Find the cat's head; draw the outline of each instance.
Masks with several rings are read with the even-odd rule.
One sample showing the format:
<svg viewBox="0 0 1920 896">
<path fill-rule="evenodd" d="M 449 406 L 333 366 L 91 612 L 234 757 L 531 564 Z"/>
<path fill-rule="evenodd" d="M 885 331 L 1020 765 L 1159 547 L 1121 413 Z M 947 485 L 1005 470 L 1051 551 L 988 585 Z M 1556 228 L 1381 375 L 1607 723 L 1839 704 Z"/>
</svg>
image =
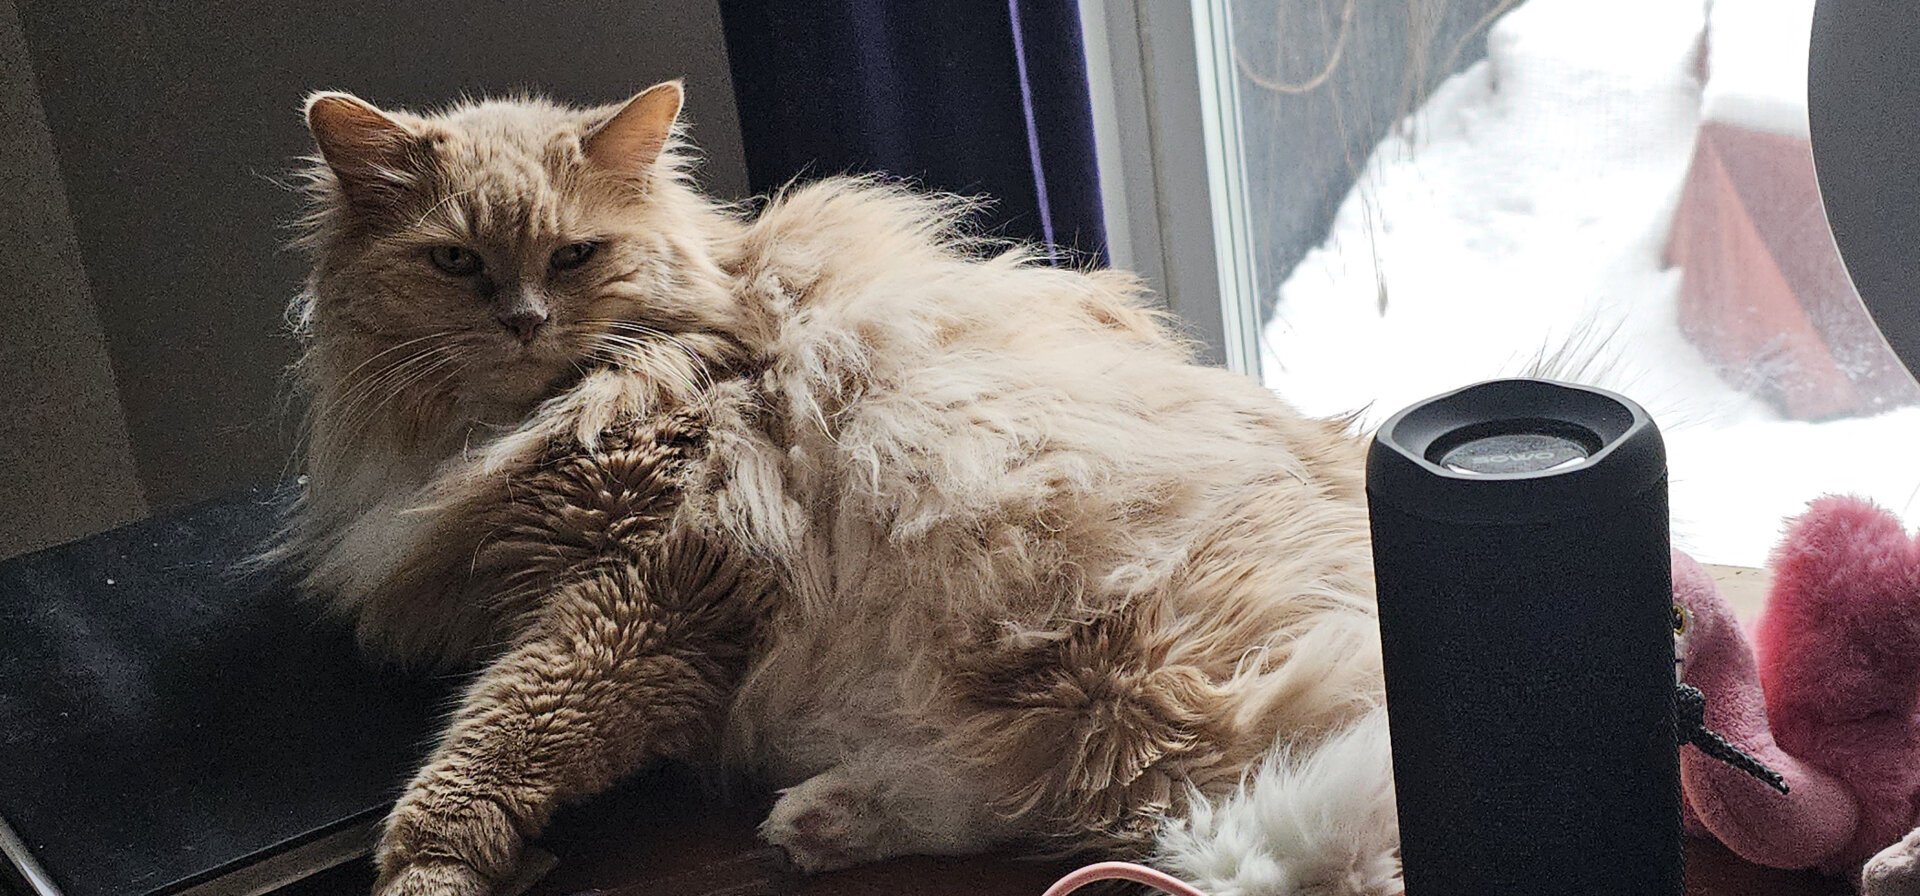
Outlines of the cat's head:
<svg viewBox="0 0 1920 896">
<path fill-rule="evenodd" d="M 306 119 L 319 150 L 308 176 L 311 207 L 305 244 L 314 256 L 313 273 L 292 314 L 308 345 L 302 373 L 313 394 L 317 424 L 337 431 L 361 426 L 378 414 L 461 414 L 478 421 L 508 423 L 589 367 L 617 356 L 662 351 L 680 353 L 729 329 L 733 310 L 714 270 L 708 247 L 722 216 L 690 186 L 676 124 L 684 96 L 678 81 L 651 86 L 622 104 L 583 110 L 534 99 L 467 102 L 431 115 L 385 110 L 345 93 L 317 93 L 307 100 Z"/>
</svg>

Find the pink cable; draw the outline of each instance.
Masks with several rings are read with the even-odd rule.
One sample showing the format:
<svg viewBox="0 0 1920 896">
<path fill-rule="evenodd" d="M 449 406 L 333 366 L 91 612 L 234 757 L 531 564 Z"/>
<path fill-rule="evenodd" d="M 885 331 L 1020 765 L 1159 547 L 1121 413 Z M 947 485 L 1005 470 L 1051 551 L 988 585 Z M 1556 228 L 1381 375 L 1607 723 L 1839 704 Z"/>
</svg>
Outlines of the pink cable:
<svg viewBox="0 0 1920 896">
<path fill-rule="evenodd" d="M 1044 896 L 1064 896 L 1092 883 L 1108 880 L 1123 880 L 1146 885 L 1176 896 L 1207 896 L 1203 892 L 1189 884 L 1157 870 L 1134 863 L 1113 861 L 1093 864 L 1078 869 L 1061 878 L 1045 891 Z"/>
</svg>

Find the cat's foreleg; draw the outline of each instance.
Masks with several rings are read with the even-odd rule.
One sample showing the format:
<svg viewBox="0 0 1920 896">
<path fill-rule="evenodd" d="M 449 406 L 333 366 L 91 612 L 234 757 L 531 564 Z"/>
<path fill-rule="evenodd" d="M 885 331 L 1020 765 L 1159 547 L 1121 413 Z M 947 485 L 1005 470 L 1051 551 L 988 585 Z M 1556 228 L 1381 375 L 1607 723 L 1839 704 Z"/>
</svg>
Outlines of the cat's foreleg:
<svg viewBox="0 0 1920 896">
<path fill-rule="evenodd" d="M 718 602 L 656 600 L 638 573 L 607 573 L 570 585 L 554 595 L 528 633 L 476 680 L 427 766 L 418 773 L 390 815 L 376 853 L 380 896 L 481 896 L 513 871 L 525 842 L 538 833 L 561 804 L 596 793 L 648 761 L 688 755 L 711 736 L 738 670 L 741 638 L 735 614 Z"/>
</svg>

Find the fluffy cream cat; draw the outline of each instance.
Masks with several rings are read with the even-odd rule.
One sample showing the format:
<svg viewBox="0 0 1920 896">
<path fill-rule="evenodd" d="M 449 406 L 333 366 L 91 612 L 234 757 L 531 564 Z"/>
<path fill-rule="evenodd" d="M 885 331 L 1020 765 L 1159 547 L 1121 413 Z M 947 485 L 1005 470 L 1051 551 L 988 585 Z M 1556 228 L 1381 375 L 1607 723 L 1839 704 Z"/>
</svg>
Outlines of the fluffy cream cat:
<svg viewBox="0 0 1920 896">
<path fill-rule="evenodd" d="M 682 88 L 668 82 L 615 107 L 580 110 L 529 99 L 467 103 L 430 116 L 380 110 L 347 94 L 316 94 L 306 112 L 321 153 L 311 179 L 313 276 L 294 309 L 307 349 L 299 370 L 311 394 L 306 488 L 288 544 L 373 648 L 413 660 L 486 659 L 436 752 L 392 812 L 378 852 L 382 894 L 485 894 L 560 804 L 592 794 L 648 761 L 719 762 L 784 790 L 762 833 L 813 872 L 904 854 L 1004 849 L 1149 858 L 1219 895 L 1400 893 L 1359 445 L 1338 422 L 1303 419 L 1251 380 L 1194 363 L 1127 274 L 1059 270 L 957 236 L 958 204 L 864 179 L 796 187 L 752 213 L 714 203 L 691 187 L 677 119 Z"/>
</svg>

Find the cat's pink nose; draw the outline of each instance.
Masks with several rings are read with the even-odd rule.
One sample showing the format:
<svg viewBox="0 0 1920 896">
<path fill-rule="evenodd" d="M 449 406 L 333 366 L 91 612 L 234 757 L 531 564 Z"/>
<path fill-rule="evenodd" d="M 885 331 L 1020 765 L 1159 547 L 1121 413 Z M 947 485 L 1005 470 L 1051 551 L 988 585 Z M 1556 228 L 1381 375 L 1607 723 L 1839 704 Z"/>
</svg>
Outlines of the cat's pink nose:
<svg viewBox="0 0 1920 896">
<path fill-rule="evenodd" d="M 495 318 L 505 327 L 516 334 L 523 343 L 531 342 L 549 316 L 544 310 L 534 309 L 517 309 L 500 315 Z"/>
</svg>

